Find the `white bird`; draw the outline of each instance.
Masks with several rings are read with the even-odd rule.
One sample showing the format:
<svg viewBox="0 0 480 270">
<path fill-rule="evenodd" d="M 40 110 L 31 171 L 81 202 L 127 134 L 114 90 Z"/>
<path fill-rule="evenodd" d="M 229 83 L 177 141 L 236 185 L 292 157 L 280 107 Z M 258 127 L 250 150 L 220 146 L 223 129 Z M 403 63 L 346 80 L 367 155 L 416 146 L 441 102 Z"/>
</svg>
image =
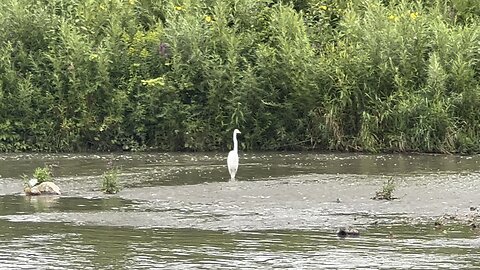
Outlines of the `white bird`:
<svg viewBox="0 0 480 270">
<path fill-rule="evenodd" d="M 227 160 L 228 171 L 229 171 L 231 178 L 231 180 L 235 180 L 235 176 L 238 169 L 239 162 L 238 149 L 237 134 L 241 134 L 241 132 L 237 129 L 236 128 L 233 132 L 233 150 L 229 152 Z"/>
</svg>

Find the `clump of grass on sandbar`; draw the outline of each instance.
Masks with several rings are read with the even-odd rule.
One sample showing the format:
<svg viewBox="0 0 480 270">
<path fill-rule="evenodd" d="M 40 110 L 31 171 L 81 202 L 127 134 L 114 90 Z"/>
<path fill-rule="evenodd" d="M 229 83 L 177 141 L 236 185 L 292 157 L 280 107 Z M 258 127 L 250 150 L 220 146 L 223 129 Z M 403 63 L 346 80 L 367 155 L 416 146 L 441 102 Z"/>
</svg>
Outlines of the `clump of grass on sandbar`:
<svg viewBox="0 0 480 270">
<path fill-rule="evenodd" d="M 395 192 L 396 186 L 393 177 L 392 177 L 385 182 L 384 183 L 381 189 L 381 190 L 376 191 L 376 193 L 374 197 L 371 199 L 378 200 L 393 200 L 397 198 L 393 196 L 394 190 Z"/>
<path fill-rule="evenodd" d="M 103 174 L 102 189 L 103 192 L 107 194 L 114 194 L 120 191 L 120 187 L 118 179 L 119 170 L 116 168 L 112 168 L 107 171 Z"/>
</svg>

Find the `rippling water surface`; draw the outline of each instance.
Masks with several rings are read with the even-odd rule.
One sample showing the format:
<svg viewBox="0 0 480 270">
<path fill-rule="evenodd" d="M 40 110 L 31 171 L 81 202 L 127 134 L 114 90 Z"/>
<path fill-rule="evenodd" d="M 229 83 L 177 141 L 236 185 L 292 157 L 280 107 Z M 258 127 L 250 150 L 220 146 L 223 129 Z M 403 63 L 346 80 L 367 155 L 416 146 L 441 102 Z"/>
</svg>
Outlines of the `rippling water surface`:
<svg viewBox="0 0 480 270">
<path fill-rule="evenodd" d="M 73 154 L 69 155 L 5 154 L 0 156 L 0 269 L 272 269 L 392 269 L 471 269 L 480 268 L 480 217 L 480 181 L 477 156 L 409 155 L 374 155 L 295 153 L 246 153 L 242 155 L 237 181 L 228 181 L 224 154 L 205 153 L 187 154 Z M 22 194 L 22 175 L 31 174 L 36 166 L 52 165 L 55 181 L 63 192 L 61 196 L 27 197 Z M 107 197 L 99 191 L 102 175 L 111 163 L 121 168 L 120 181 L 124 189 L 118 194 Z M 396 201 L 379 201 L 370 199 L 390 177 L 396 181 Z M 335 231 L 340 227 L 352 227 L 360 231 L 360 237 L 338 238 Z"/>
</svg>

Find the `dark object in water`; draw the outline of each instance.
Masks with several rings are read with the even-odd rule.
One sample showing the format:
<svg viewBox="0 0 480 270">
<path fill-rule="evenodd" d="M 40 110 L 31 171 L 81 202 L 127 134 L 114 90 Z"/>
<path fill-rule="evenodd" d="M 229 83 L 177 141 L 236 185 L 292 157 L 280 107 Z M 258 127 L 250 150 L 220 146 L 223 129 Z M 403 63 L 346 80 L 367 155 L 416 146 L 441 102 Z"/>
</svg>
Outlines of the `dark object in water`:
<svg viewBox="0 0 480 270">
<path fill-rule="evenodd" d="M 355 229 L 351 228 L 340 227 L 337 232 L 337 236 L 344 238 L 345 237 L 358 237 L 359 235 L 359 231 Z"/>
</svg>

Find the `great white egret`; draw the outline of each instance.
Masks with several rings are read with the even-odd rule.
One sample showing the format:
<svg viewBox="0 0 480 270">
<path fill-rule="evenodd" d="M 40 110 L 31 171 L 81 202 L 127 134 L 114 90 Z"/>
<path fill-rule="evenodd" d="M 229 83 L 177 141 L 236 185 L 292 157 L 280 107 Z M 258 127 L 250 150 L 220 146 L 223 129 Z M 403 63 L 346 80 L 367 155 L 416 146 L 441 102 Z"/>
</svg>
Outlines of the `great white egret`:
<svg viewBox="0 0 480 270">
<path fill-rule="evenodd" d="M 238 169 L 239 162 L 238 149 L 237 134 L 241 134 L 241 132 L 237 129 L 236 128 L 233 132 L 233 150 L 229 152 L 227 160 L 228 171 L 229 171 L 231 178 L 231 180 L 235 180 L 235 176 Z"/>
</svg>

